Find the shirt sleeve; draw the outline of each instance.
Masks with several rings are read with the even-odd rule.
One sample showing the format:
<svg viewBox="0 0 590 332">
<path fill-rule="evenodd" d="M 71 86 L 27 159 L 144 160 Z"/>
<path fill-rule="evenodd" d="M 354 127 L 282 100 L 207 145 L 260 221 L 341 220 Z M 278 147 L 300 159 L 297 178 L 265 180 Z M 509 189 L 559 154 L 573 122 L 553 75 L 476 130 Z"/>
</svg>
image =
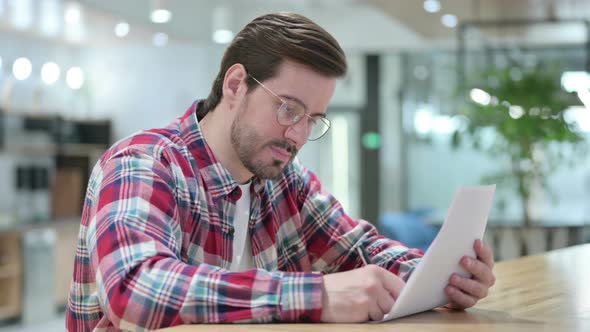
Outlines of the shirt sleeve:
<svg viewBox="0 0 590 332">
<path fill-rule="evenodd" d="M 407 281 L 415 267 L 419 262 L 423 254 L 422 250 L 409 248 L 402 243 L 379 235 L 375 227 L 365 220 L 354 220 L 347 215 L 336 198 L 324 189 L 315 174 L 296 162 L 293 162 L 295 172 L 299 175 L 298 194 L 298 202 L 304 222 L 304 234 L 311 256 L 316 260 L 312 262 L 314 268 L 326 273 L 350 270 L 363 266 L 362 259 L 355 249 L 360 246 L 369 256 L 372 264 L 378 265 L 397 275 L 405 281 Z"/>
<path fill-rule="evenodd" d="M 181 220 L 191 220 L 190 209 L 180 207 L 181 201 L 177 199 L 179 176 L 167 162 L 148 155 L 126 150 L 95 167 L 90 181 L 85 214 L 89 221 L 85 240 L 88 244 L 92 270 L 95 276 L 97 292 L 100 305 L 105 315 L 120 330 L 153 329 L 186 323 L 253 322 L 279 322 L 319 321 L 321 314 L 321 293 L 317 293 L 321 286 L 322 278 L 320 273 L 290 273 L 257 269 L 233 274 L 219 267 L 205 264 L 187 265 L 181 259 L 182 241 L 187 236 L 181 226 Z"/>
</svg>

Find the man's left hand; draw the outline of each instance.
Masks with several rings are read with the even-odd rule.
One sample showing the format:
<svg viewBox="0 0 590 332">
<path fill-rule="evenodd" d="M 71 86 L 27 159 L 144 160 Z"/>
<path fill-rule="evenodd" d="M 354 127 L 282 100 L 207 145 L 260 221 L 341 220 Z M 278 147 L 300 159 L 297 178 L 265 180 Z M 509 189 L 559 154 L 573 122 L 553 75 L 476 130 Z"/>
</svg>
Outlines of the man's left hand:
<svg viewBox="0 0 590 332">
<path fill-rule="evenodd" d="M 468 273 L 472 274 L 472 278 L 467 278 L 458 274 L 454 274 L 450 277 L 449 284 L 445 289 L 445 293 L 449 297 L 450 301 L 447 307 L 455 309 L 465 309 L 473 306 L 481 299 L 485 298 L 488 294 L 489 288 L 493 286 L 495 282 L 495 277 L 492 271 L 494 264 L 494 260 L 492 251 L 490 247 L 484 244 L 482 240 L 476 240 L 474 244 L 476 259 L 466 256 L 461 259 L 460 264 Z"/>
</svg>

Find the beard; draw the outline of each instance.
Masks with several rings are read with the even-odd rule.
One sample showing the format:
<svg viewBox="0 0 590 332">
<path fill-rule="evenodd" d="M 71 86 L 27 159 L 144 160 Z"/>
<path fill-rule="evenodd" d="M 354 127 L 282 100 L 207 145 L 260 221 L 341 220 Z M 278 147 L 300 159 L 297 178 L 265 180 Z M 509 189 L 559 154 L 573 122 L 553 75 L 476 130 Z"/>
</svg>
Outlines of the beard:
<svg viewBox="0 0 590 332">
<path fill-rule="evenodd" d="M 241 107 L 231 126 L 230 135 L 231 143 L 239 158 L 243 165 L 254 175 L 262 179 L 269 179 L 273 180 L 279 178 L 282 172 L 285 168 L 295 157 L 298 152 L 296 146 L 289 144 L 286 140 L 274 139 L 268 141 L 264 143 L 265 139 L 262 135 L 258 134 L 254 128 L 248 126 L 243 119 L 248 110 L 246 100 Z M 271 162 L 265 162 L 256 158 L 257 153 L 272 146 L 284 149 L 291 154 L 290 158 L 284 165 L 282 160 L 273 159 Z"/>
</svg>

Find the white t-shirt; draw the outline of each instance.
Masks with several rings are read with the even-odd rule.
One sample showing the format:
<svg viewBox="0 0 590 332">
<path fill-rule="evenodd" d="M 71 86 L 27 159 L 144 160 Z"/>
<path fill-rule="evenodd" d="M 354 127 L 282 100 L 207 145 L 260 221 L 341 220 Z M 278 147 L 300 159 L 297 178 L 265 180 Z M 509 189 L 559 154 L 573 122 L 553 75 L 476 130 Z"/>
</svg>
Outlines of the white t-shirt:
<svg viewBox="0 0 590 332">
<path fill-rule="evenodd" d="M 251 240 L 249 233 L 249 229 L 250 205 L 251 201 L 250 192 L 250 186 L 251 182 L 243 185 L 239 185 L 242 193 L 240 199 L 236 202 L 236 206 L 233 225 L 234 229 L 233 252 L 232 262 L 230 266 L 230 271 L 235 272 L 245 271 L 256 267 L 252 253 Z"/>
</svg>

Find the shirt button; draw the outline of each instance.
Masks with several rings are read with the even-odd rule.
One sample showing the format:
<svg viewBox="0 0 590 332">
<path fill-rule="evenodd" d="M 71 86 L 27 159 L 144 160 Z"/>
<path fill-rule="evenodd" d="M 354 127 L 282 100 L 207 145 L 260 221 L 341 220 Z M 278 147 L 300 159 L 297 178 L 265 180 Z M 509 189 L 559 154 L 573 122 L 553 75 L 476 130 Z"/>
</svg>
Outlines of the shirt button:
<svg viewBox="0 0 590 332">
<path fill-rule="evenodd" d="M 235 231 L 234 227 L 230 227 L 229 232 L 229 234 L 233 236 Z"/>
<path fill-rule="evenodd" d="M 237 197 L 241 196 L 241 190 L 239 188 L 235 188 L 237 189 L 234 189 L 231 193 L 232 196 Z"/>
</svg>

